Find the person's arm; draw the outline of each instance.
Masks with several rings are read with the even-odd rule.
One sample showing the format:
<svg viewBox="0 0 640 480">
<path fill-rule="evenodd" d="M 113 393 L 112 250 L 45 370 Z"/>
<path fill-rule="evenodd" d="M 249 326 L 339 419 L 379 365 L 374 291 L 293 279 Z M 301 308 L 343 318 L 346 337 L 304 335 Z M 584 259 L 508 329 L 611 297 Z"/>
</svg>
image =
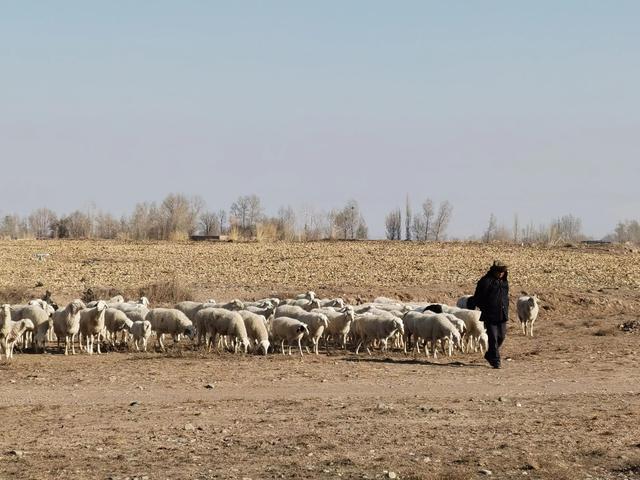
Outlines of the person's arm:
<svg viewBox="0 0 640 480">
<path fill-rule="evenodd" d="M 467 301 L 467 305 L 469 309 L 474 309 L 478 306 L 481 310 L 486 302 L 486 292 L 488 283 L 486 277 L 482 277 L 478 282 L 473 296 Z"/>
</svg>

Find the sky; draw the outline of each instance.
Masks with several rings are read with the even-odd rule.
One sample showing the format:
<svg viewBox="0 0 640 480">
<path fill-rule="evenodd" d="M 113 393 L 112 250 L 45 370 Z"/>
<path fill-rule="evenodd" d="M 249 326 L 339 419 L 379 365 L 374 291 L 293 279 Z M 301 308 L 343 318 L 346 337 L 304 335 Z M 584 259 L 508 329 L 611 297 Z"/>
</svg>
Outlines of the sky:
<svg viewBox="0 0 640 480">
<path fill-rule="evenodd" d="M 497 1 L 387 1 L 365 0 L 180 1 L 0 0 L 0 212 L 25 214 L 44 205 L 62 214 L 91 206 L 120 215 L 130 213 L 137 202 L 162 200 L 169 192 L 202 196 L 211 210 L 226 209 L 240 195 L 257 194 L 270 215 L 283 205 L 329 211 L 355 198 L 374 238 L 384 237 L 384 216 L 394 208 L 403 208 L 407 194 L 415 212 L 426 198 L 451 202 L 454 208 L 449 237 L 481 236 L 492 213 L 509 228 L 516 213 L 521 225 L 545 223 L 566 213 L 581 217 L 585 234 L 598 238 L 612 231 L 619 220 L 640 218 L 640 28 L 640 2 L 575 0 Z"/>
</svg>

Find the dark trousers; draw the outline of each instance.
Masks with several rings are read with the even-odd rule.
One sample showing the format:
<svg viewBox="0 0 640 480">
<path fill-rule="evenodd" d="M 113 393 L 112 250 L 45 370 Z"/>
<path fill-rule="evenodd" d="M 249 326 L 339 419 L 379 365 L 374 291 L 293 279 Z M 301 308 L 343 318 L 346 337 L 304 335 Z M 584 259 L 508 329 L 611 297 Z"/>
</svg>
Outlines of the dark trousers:
<svg viewBox="0 0 640 480">
<path fill-rule="evenodd" d="M 491 363 L 500 363 L 500 354 L 499 349 L 504 341 L 507 330 L 507 322 L 496 324 L 487 324 L 485 325 L 488 337 L 488 350 L 485 358 Z"/>
</svg>

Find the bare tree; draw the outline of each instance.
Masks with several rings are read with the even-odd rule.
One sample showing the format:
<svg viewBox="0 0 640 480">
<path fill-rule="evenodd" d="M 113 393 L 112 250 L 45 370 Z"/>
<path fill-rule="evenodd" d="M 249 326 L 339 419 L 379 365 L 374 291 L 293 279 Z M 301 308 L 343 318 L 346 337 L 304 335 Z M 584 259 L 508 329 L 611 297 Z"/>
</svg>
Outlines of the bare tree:
<svg viewBox="0 0 640 480">
<path fill-rule="evenodd" d="M 486 230 L 483 236 L 483 242 L 488 243 L 494 241 L 498 229 L 497 225 L 497 221 L 495 215 L 491 213 L 489 218 L 489 222 Z"/>
<path fill-rule="evenodd" d="M 344 239 L 367 238 L 368 234 L 368 230 L 365 222 L 360 212 L 358 204 L 355 200 L 349 200 L 344 208 L 334 213 L 333 223 L 338 233 L 338 237 Z"/>
<path fill-rule="evenodd" d="M 410 242 L 411 238 L 411 228 L 412 216 L 410 203 L 409 199 L 409 195 L 407 193 L 406 197 L 405 214 L 405 240 Z"/>
<path fill-rule="evenodd" d="M 220 225 L 219 230 L 221 235 L 222 235 L 228 232 L 227 223 L 227 215 L 225 210 L 224 209 L 220 209 L 217 214 L 219 218 Z"/>
<path fill-rule="evenodd" d="M 263 216 L 263 212 L 260 200 L 258 196 L 254 194 L 239 197 L 231 206 L 230 213 L 233 222 L 240 228 L 242 235 L 249 236 L 255 233 L 256 226 Z"/>
<path fill-rule="evenodd" d="M 217 213 L 208 211 L 201 214 L 199 218 L 199 230 L 202 235 L 220 235 L 220 220 Z"/>
<path fill-rule="evenodd" d="M 203 207 L 204 203 L 200 197 L 195 197 L 189 198 L 182 194 L 169 194 L 163 201 L 160 207 L 164 225 L 163 232 L 163 238 L 167 239 L 171 238 L 175 235 L 187 235 L 191 234 L 196 230 L 198 217 Z"/>
<path fill-rule="evenodd" d="M 518 243 L 519 235 L 519 218 L 517 212 L 515 215 L 514 213 L 513 232 L 513 241 L 514 243 Z"/>
<path fill-rule="evenodd" d="M 416 213 L 414 216 L 412 224 L 412 230 L 413 238 L 417 241 L 426 241 L 425 226 L 425 220 L 423 215 Z"/>
<path fill-rule="evenodd" d="M 14 213 L 13 215 L 5 215 L 0 222 L 0 237 L 15 239 L 23 238 L 27 236 L 28 228 L 28 224 L 27 220 Z"/>
<path fill-rule="evenodd" d="M 109 213 L 99 212 L 94 216 L 95 234 L 98 238 L 109 239 L 115 239 L 121 231 L 122 223 Z"/>
<path fill-rule="evenodd" d="M 433 202 L 431 199 L 426 199 L 422 206 L 423 211 L 424 229 L 424 238 L 427 242 L 433 235 L 432 232 L 435 212 Z"/>
<path fill-rule="evenodd" d="M 294 240 L 296 233 L 296 214 L 291 206 L 284 206 L 279 208 L 277 218 L 278 233 L 278 237 L 282 240 Z"/>
<path fill-rule="evenodd" d="M 440 205 L 438 212 L 435 218 L 434 225 L 434 237 L 435 241 L 439 241 L 444 236 L 452 215 L 453 208 L 451 204 L 447 201 L 443 201 Z"/>
<path fill-rule="evenodd" d="M 29 227 L 33 235 L 37 238 L 45 238 L 51 236 L 53 227 L 57 220 L 57 215 L 51 210 L 47 208 L 39 208 L 31 213 L 28 218 Z"/>
<path fill-rule="evenodd" d="M 385 218 L 386 239 L 391 240 L 400 240 L 401 238 L 402 223 L 401 212 L 400 208 L 399 208 L 389 213 Z"/>
</svg>

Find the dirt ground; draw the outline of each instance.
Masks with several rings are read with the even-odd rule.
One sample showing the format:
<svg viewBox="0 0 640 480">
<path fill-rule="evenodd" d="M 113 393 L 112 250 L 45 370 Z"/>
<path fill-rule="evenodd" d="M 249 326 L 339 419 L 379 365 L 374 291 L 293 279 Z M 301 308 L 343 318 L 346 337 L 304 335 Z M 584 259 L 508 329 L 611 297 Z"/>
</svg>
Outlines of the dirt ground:
<svg viewBox="0 0 640 480">
<path fill-rule="evenodd" d="M 535 478 L 554 479 L 640 479 L 640 324 L 640 253 L 626 247 L 524 247 L 466 244 L 425 244 L 398 242 L 320 242 L 308 244 L 227 244 L 19 241 L 0 243 L 0 288 L 21 285 L 35 296 L 50 288 L 60 304 L 78 296 L 87 286 L 134 290 L 162 278 L 177 278 L 197 299 L 253 298 L 312 290 L 323 295 L 342 295 L 356 303 L 382 295 L 409 300 L 454 301 L 461 294 L 468 293 L 494 257 L 509 262 L 512 300 L 522 292 L 537 293 L 543 302 L 534 338 L 525 338 L 514 321 L 509 326 L 502 370 L 490 369 L 478 353 L 435 360 L 400 352 L 361 354 L 332 350 L 316 356 L 242 355 L 197 352 L 187 340 L 165 353 L 110 352 L 99 356 L 63 356 L 51 345 L 46 354 L 17 354 L 12 362 L 0 361 L 0 479 L 71 478 L 153 479 L 390 478 L 412 479 Z M 50 253 L 44 261 L 35 260 L 35 253 Z"/>
</svg>

